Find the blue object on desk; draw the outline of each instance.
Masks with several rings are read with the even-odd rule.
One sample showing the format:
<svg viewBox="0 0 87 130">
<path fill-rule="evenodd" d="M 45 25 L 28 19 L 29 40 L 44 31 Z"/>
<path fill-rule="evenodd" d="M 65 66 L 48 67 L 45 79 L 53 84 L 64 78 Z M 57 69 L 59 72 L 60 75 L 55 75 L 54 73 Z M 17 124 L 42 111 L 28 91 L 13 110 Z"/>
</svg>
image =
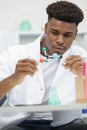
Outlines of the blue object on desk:
<svg viewBox="0 0 87 130">
<path fill-rule="evenodd" d="M 82 112 L 83 114 L 87 114 L 87 109 L 83 109 Z"/>
</svg>

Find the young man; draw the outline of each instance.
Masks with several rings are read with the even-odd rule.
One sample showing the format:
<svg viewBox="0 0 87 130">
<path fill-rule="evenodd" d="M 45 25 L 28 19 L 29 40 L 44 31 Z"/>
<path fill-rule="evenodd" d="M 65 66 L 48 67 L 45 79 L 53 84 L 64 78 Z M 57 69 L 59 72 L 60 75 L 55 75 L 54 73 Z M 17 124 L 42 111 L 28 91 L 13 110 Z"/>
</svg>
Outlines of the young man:
<svg viewBox="0 0 87 130">
<path fill-rule="evenodd" d="M 49 95 L 51 87 L 54 86 L 56 87 L 56 91 L 59 98 L 61 104 L 75 102 L 75 76 L 82 75 L 82 65 L 83 57 L 87 57 L 87 54 L 84 49 L 73 45 L 73 40 L 75 40 L 78 29 L 77 30 L 78 25 L 83 19 L 83 13 L 81 9 L 73 3 L 65 1 L 58 1 L 49 5 L 46 9 L 48 16 L 48 21 L 45 25 L 44 33 L 34 42 L 30 44 L 26 45 L 19 45 L 9 48 L 3 52 L 0 56 L 0 98 L 7 94 L 7 100 L 4 105 L 7 106 L 12 106 L 25 104 L 29 105 L 40 104 L 48 104 L 49 100 Z M 6 130 L 14 130 L 12 129 L 19 130 L 21 129 L 26 130 L 67 130 L 71 129 L 72 130 L 87 130 L 87 124 L 81 120 L 81 110 L 73 110 L 71 111 L 52 112 L 43 113 L 20 113 L 22 112 L 16 113 L 0 113 L 0 127 Z M 40 57 L 47 58 L 48 62 L 40 63 Z M 54 60 L 52 56 L 55 52 L 59 58 L 55 59 Z M 46 52 L 41 50 L 44 46 L 46 48 Z"/>
</svg>

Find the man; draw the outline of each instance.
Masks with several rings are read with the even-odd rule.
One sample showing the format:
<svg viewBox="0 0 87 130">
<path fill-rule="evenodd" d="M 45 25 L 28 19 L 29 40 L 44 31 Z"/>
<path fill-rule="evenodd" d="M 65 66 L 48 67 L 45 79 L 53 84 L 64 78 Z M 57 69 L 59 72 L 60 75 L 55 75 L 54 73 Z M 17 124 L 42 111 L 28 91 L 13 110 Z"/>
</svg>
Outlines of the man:
<svg viewBox="0 0 87 130">
<path fill-rule="evenodd" d="M 87 57 L 87 54 L 84 49 L 73 45 L 73 40 L 75 40 L 78 29 L 77 30 L 78 24 L 84 19 L 83 13 L 79 7 L 72 3 L 65 1 L 58 1 L 49 5 L 46 9 L 48 16 L 48 21 L 45 25 L 44 33 L 34 42 L 27 45 L 19 45 L 9 48 L 0 55 L 0 98 L 7 94 L 7 100 L 4 105 L 6 106 L 10 105 L 11 106 L 27 104 L 27 105 L 42 104 L 48 104 L 51 87 L 55 86 L 57 94 L 59 98 L 59 102 L 62 104 L 66 103 L 71 103 L 75 102 L 75 77 L 82 74 L 82 65 L 83 57 Z M 73 110 L 71 111 L 65 111 L 57 112 L 49 113 L 51 112 L 43 113 L 20 113 L 22 112 L 16 113 L 0 113 L 0 127 L 6 130 L 21 130 L 19 129 L 28 130 L 67 130 L 71 129 L 78 130 L 78 129 L 85 130 L 87 129 L 87 124 L 81 120 L 81 111 Z M 58 54 L 59 59 L 53 59 L 52 55 L 55 53 Z M 42 63 L 39 62 L 41 57 L 49 61 Z M 43 47 L 47 48 L 43 51 Z M 53 118 L 51 117 L 53 113 Z"/>
</svg>

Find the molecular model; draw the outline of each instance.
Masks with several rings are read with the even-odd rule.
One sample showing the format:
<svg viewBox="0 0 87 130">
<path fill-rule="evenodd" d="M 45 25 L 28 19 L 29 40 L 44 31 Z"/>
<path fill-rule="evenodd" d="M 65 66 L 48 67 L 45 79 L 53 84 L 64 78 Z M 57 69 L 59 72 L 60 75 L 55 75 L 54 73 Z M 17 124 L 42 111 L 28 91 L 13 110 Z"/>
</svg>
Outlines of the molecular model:
<svg viewBox="0 0 87 130">
<path fill-rule="evenodd" d="M 40 58 L 40 62 L 43 63 L 44 62 L 48 62 L 48 59 L 55 59 L 62 58 L 62 56 L 57 54 L 58 53 L 53 53 L 51 56 L 47 54 L 46 49 L 44 46 L 42 49 L 43 53 L 44 51 L 45 58 Z"/>
</svg>

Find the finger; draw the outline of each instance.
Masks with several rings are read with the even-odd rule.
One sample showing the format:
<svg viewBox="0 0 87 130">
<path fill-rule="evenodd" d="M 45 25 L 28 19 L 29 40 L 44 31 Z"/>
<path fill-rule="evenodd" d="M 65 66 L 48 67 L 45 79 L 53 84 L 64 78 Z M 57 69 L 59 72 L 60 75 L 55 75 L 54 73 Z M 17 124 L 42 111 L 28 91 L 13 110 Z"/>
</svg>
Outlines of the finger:
<svg viewBox="0 0 87 130">
<path fill-rule="evenodd" d="M 22 66 L 23 67 L 30 66 L 32 69 L 37 70 L 36 64 L 37 66 L 37 61 L 30 59 L 21 59 L 23 60 L 19 60 L 17 64 L 17 67 Z"/>
<path fill-rule="evenodd" d="M 27 58 L 28 59 L 23 59 L 18 61 L 18 63 L 22 63 L 29 62 L 35 65 L 39 64 L 38 63 L 36 60 Z"/>
<path fill-rule="evenodd" d="M 22 63 L 18 63 L 16 66 L 16 68 L 21 67 L 28 67 L 34 70 L 35 71 L 37 71 L 37 66 L 33 64 L 30 62 L 26 62 Z"/>
<path fill-rule="evenodd" d="M 28 74 L 32 75 L 35 74 L 35 71 L 32 69 L 28 67 L 20 67 L 18 68 L 17 68 L 16 72 Z"/>
<path fill-rule="evenodd" d="M 80 58 L 80 59 L 82 58 L 78 55 L 72 55 L 68 57 L 67 56 L 66 61 L 71 60 L 74 58 Z"/>
<path fill-rule="evenodd" d="M 78 75 L 82 75 L 82 66 L 81 65 L 79 66 L 74 66 L 69 68 L 69 70 Z"/>
<path fill-rule="evenodd" d="M 81 62 L 75 61 L 77 62 L 75 62 L 68 67 L 72 68 L 77 68 L 82 67 L 82 66 Z"/>
<path fill-rule="evenodd" d="M 76 62 L 80 62 L 82 65 L 82 58 L 79 56 L 75 56 L 73 57 L 72 55 L 70 59 L 70 57 L 65 60 L 64 65 L 66 66 L 70 66 L 74 64 Z"/>
<path fill-rule="evenodd" d="M 22 76 L 23 75 L 28 75 L 33 76 L 34 74 L 34 73 L 23 71 L 25 72 L 20 72 Z"/>
<path fill-rule="evenodd" d="M 82 62 L 79 60 L 74 60 L 71 62 L 69 62 L 65 65 L 69 67 L 80 66 L 81 65 L 82 67 Z"/>
<path fill-rule="evenodd" d="M 67 69 L 70 68 L 75 68 L 81 66 L 82 68 L 82 61 L 81 61 L 78 59 L 75 60 L 75 58 L 73 61 L 69 61 L 66 63 L 62 65 Z"/>
</svg>

